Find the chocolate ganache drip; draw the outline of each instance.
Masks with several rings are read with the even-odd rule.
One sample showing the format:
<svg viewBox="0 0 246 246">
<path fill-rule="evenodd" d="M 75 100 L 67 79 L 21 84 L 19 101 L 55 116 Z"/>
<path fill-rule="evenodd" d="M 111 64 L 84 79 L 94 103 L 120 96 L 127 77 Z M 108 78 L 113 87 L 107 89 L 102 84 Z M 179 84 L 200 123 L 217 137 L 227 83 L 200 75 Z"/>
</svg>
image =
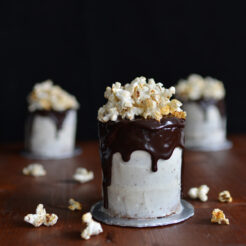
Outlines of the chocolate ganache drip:
<svg viewBox="0 0 246 246">
<path fill-rule="evenodd" d="M 26 147 L 28 150 L 29 142 L 30 138 L 32 134 L 33 122 L 36 116 L 38 116 L 49 117 L 54 123 L 56 127 L 56 131 L 58 135 L 59 130 L 61 130 L 64 121 L 67 114 L 69 110 L 62 111 L 46 110 L 36 110 L 36 111 L 29 113 L 26 124 Z"/>
<path fill-rule="evenodd" d="M 154 119 L 148 119 L 138 118 L 131 120 L 120 119 L 116 121 L 110 121 L 105 123 L 99 122 L 99 132 L 100 152 L 102 163 L 103 177 L 104 207 L 108 208 L 107 187 L 111 185 L 111 180 L 112 158 L 113 154 L 119 152 L 121 155 L 124 162 L 129 161 L 132 153 L 137 150 L 143 150 L 150 153 L 152 161 L 152 171 L 156 172 L 158 168 L 157 163 L 159 159 L 169 159 L 176 147 L 184 148 L 184 136 L 183 129 L 185 124 L 185 120 L 170 116 L 161 118 L 163 119 L 159 122 Z"/>
<path fill-rule="evenodd" d="M 197 102 L 205 113 L 206 112 L 207 108 L 212 105 L 216 106 L 218 109 L 220 113 L 221 117 L 225 117 L 225 106 L 224 99 L 219 100 L 213 99 L 201 99 L 194 101 Z"/>
<path fill-rule="evenodd" d="M 204 113 L 205 116 L 206 112 L 206 111 L 209 106 L 213 105 L 217 107 L 219 111 L 222 118 L 226 116 L 226 110 L 225 103 L 224 99 L 217 100 L 215 99 L 206 99 L 202 98 L 197 100 L 183 100 L 179 98 L 177 99 L 180 100 L 184 102 L 184 103 L 188 102 L 187 103 L 191 102 L 190 103 L 194 102 L 198 104 L 200 106 Z"/>
</svg>

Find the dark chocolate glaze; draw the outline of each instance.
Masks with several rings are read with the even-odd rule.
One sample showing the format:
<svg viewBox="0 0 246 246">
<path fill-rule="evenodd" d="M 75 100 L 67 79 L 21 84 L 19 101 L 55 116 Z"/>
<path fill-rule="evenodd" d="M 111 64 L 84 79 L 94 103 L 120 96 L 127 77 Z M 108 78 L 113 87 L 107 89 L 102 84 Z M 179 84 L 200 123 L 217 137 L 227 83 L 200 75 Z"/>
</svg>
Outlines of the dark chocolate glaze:
<svg viewBox="0 0 246 246">
<path fill-rule="evenodd" d="M 137 150 L 143 150 L 150 153 L 152 160 L 152 171 L 156 172 L 158 168 L 157 163 L 159 159 L 169 159 L 176 147 L 184 148 L 184 136 L 183 129 L 185 124 L 185 120 L 170 116 L 161 118 L 163 119 L 159 122 L 153 119 L 148 119 L 138 118 L 131 120 L 120 119 L 114 122 L 110 121 L 105 123 L 99 122 L 99 131 L 100 153 L 102 162 L 103 178 L 104 208 L 108 208 L 108 203 L 107 188 L 111 183 L 111 179 L 112 157 L 114 153 L 119 152 L 121 155 L 124 162 L 129 161 L 132 153 Z"/>
<path fill-rule="evenodd" d="M 204 113 L 204 115 L 206 115 L 206 111 L 209 106 L 213 105 L 217 107 L 219 111 L 222 118 L 226 117 L 226 110 L 225 103 L 224 99 L 217 100 L 215 99 L 206 99 L 202 98 L 197 100 L 183 100 L 182 98 L 178 97 L 177 98 L 177 99 L 184 103 L 196 103 L 200 106 Z"/>
<path fill-rule="evenodd" d="M 37 110 L 33 112 L 31 112 L 29 113 L 27 118 L 26 127 L 26 134 L 25 139 L 26 137 L 26 143 L 25 143 L 27 151 L 29 148 L 29 141 L 31 137 L 32 133 L 33 122 L 36 116 L 50 117 L 49 118 L 53 121 L 56 126 L 56 132 L 58 133 L 62 128 L 64 120 L 69 110 L 62 111 L 46 110 Z"/>
<path fill-rule="evenodd" d="M 221 117 L 225 117 L 226 112 L 225 107 L 224 99 L 219 100 L 211 99 L 200 99 L 198 100 L 192 101 L 198 103 L 202 109 L 204 113 L 205 113 L 208 107 L 212 105 L 215 105 L 218 109 L 220 113 Z"/>
</svg>

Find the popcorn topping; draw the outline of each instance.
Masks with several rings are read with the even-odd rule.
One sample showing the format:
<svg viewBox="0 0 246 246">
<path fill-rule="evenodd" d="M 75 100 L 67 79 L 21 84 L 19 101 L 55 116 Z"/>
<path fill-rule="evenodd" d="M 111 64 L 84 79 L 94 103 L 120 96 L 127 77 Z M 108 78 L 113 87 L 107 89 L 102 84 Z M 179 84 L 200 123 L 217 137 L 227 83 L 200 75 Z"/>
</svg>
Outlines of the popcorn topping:
<svg viewBox="0 0 246 246">
<path fill-rule="evenodd" d="M 64 111 L 70 109 L 76 109 L 80 106 L 79 105 L 75 97 L 71 95 L 65 91 L 60 87 L 52 84 L 54 83 L 50 80 L 46 80 L 45 82 L 39 83 L 34 86 L 33 90 L 29 96 L 28 95 L 29 111 L 33 112 L 37 110 L 47 110 Z"/>
<path fill-rule="evenodd" d="M 183 100 L 189 100 L 210 99 L 214 99 L 219 100 L 225 97 L 225 89 L 223 83 L 220 81 L 210 77 L 206 77 L 204 78 L 199 75 L 195 74 L 191 74 L 186 80 L 183 80 L 183 79 L 179 81 L 176 87 L 177 92 L 177 96 Z"/>
<path fill-rule="evenodd" d="M 192 199 L 197 199 L 197 198 L 201 200 L 203 202 L 207 201 L 208 200 L 208 196 L 207 195 L 209 191 L 209 187 L 206 185 L 201 185 L 201 186 L 197 188 L 197 187 L 190 188 L 188 192 L 188 196 Z"/>
<path fill-rule="evenodd" d="M 69 199 L 69 204 L 68 208 L 73 211 L 78 210 L 82 210 L 82 204 L 81 203 L 77 201 L 72 198 Z"/>
<path fill-rule="evenodd" d="M 212 211 L 212 216 L 211 221 L 212 223 L 225 224 L 229 225 L 229 219 L 226 218 L 224 212 L 221 210 L 217 208 Z"/>
<path fill-rule="evenodd" d="M 98 234 L 103 232 L 103 230 L 100 223 L 97 222 L 92 219 L 92 216 L 90 212 L 88 212 L 82 216 L 82 222 L 86 223 L 87 226 L 86 227 L 82 232 L 81 235 L 82 238 L 86 240 L 91 239 L 89 238 L 93 235 L 98 235 Z"/>
<path fill-rule="evenodd" d="M 24 217 L 24 221 L 31 224 L 36 227 L 38 227 L 42 225 L 43 224 L 46 226 L 52 226 L 57 223 L 58 217 L 56 214 L 50 214 L 46 213 L 46 211 L 43 205 L 44 204 L 39 204 L 36 209 L 36 214 L 29 214 Z"/>
<path fill-rule="evenodd" d="M 221 192 L 220 192 L 218 196 L 218 200 L 221 202 L 225 202 L 229 203 L 232 202 L 232 198 L 230 192 L 226 190 Z"/>
<path fill-rule="evenodd" d="M 87 182 L 93 179 L 94 177 L 94 173 L 91 171 L 89 171 L 85 168 L 77 168 L 73 177 L 74 179 L 75 180 L 80 182 L 83 183 Z"/>
<path fill-rule="evenodd" d="M 32 164 L 31 164 L 24 168 L 22 171 L 24 175 L 29 175 L 37 177 L 40 176 L 44 176 L 46 175 L 46 171 L 42 165 L 43 164 L 34 163 Z"/>
<path fill-rule="evenodd" d="M 181 118 L 186 118 L 186 113 L 181 109 L 182 103 L 175 99 L 169 100 L 175 92 L 175 88 L 171 87 L 168 89 L 164 88 L 162 83 L 156 83 L 153 79 L 149 79 L 147 82 L 145 77 L 136 77 L 130 84 L 126 84 L 123 86 L 118 82 L 114 83 L 111 87 L 107 87 L 104 96 L 108 101 L 105 105 L 100 108 L 98 112 L 98 120 L 102 122 L 112 121 L 116 121 L 120 117 L 126 119 L 133 120 L 136 116 L 140 116 L 146 118 L 152 118 L 160 121 L 162 117 L 170 114 L 176 117 Z"/>
</svg>

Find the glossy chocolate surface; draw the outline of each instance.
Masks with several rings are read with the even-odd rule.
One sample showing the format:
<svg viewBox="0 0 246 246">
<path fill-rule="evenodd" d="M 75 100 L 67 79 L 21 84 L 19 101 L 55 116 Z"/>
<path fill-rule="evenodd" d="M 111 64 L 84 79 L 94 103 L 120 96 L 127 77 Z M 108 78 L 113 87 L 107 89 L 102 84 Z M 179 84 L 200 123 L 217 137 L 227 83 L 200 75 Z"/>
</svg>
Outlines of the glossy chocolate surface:
<svg viewBox="0 0 246 246">
<path fill-rule="evenodd" d="M 175 148 L 178 147 L 184 148 L 184 136 L 183 129 L 185 124 L 185 120 L 170 116 L 165 117 L 159 122 L 153 119 L 149 119 L 137 118 L 133 120 L 123 120 L 121 119 L 115 122 L 111 121 L 105 123 L 99 122 L 99 131 L 100 153 L 102 162 L 103 176 L 104 204 L 105 208 L 108 208 L 107 187 L 111 184 L 112 158 L 113 154 L 119 152 L 121 155 L 124 162 L 129 161 L 132 153 L 137 150 L 147 151 L 151 155 L 152 161 L 152 171 L 154 172 L 158 170 L 157 162 L 160 158 L 165 160 L 170 158 Z"/>
</svg>

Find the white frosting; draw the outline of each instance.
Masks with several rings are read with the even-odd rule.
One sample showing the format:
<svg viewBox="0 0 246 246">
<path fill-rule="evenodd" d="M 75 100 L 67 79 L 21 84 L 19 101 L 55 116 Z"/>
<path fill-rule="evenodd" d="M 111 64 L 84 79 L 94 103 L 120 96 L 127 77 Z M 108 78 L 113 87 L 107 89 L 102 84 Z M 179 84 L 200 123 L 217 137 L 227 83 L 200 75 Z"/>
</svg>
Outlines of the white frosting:
<svg viewBox="0 0 246 246">
<path fill-rule="evenodd" d="M 175 99 L 169 100 L 175 93 L 175 88 L 171 87 L 168 89 L 164 88 L 162 83 L 156 83 L 153 79 L 149 79 L 147 82 L 145 77 L 136 77 L 130 84 L 126 84 L 123 86 L 118 82 L 114 83 L 111 87 L 107 87 L 104 96 L 108 100 L 106 104 L 98 110 L 98 120 L 102 122 L 112 121 L 116 121 L 119 116 L 124 119 L 124 118 L 132 120 L 137 116 L 141 116 L 144 118 L 151 118 L 155 119 L 159 121 L 163 116 L 171 114 L 179 118 L 185 118 L 186 114 L 181 108 L 182 104 L 181 102 Z"/>
<path fill-rule="evenodd" d="M 184 100 L 188 100 L 209 99 L 214 99 L 219 100 L 225 97 L 225 90 L 224 86 L 222 82 L 216 79 L 210 77 L 206 77 L 204 78 L 199 75 L 195 74 L 191 74 L 186 80 L 183 80 L 183 79 L 179 81 L 176 87 L 177 95 L 180 99 Z"/>
<path fill-rule="evenodd" d="M 53 158 L 54 157 L 68 156 L 72 154 L 74 150 L 75 144 L 75 137 L 77 117 L 77 112 L 74 110 L 69 110 L 66 115 L 61 129 L 57 130 L 57 127 L 53 120 L 49 117 L 44 116 L 40 115 L 34 115 L 33 125 L 31 127 L 32 131 L 29 139 L 27 139 L 28 135 L 26 137 L 26 148 L 30 150 L 34 154 L 40 156 Z"/>
<path fill-rule="evenodd" d="M 204 112 L 200 105 L 195 102 L 184 102 L 184 108 L 187 112 L 186 125 L 184 130 L 185 134 L 185 146 L 190 148 L 197 147 L 216 146 L 225 142 L 226 138 L 226 118 L 222 117 L 218 109 L 215 105 L 209 105 Z"/>
<path fill-rule="evenodd" d="M 112 173 L 111 184 L 108 188 L 108 212 L 113 215 L 131 218 L 149 218 L 166 216 L 179 211 L 180 207 L 181 177 L 181 172 L 182 150 L 179 148 L 175 148 L 171 157 L 167 160 L 159 159 L 157 163 L 158 167 L 158 171 L 154 173 L 151 169 L 152 162 L 150 154 L 146 151 L 138 150 L 133 152 L 129 161 L 125 163 L 122 159 L 120 153 L 114 153 L 112 160 Z"/>
<path fill-rule="evenodd" d="M 52 84 L 54 83 L 50 80 L 46 80 L 45 82 L 39 83 L 34 86 L 33 90 L 29 96 L 28 95 L 29 111 L 31 111 L 32 112 L 36 110 L 47 110 L 64 111 L 70 109 L 76 109 L 80 106 L 79 105 L 75 97 L 71 95 L 65 91 L 60 87 Z"/>
</svg>

